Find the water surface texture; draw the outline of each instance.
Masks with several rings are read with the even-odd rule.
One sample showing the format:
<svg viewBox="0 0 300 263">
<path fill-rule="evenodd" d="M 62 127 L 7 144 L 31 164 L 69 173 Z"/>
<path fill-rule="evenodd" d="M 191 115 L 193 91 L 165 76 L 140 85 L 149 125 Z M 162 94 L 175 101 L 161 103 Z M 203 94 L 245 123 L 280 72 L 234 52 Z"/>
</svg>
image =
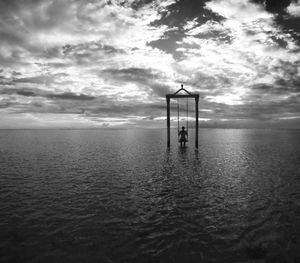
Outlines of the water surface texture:
<svg viewBox="0 0 300 263">
<path fill-rule="evenodd" d="M 0 131 L 0 262 L 196 262 L 300 262 L 300 154 L 300 131 L 282 130 L 249 130 L 199 129 L 199 150 L 195 151 L 192 133 L 186 149 L 179 149 L 173 132 L 170 151 L 166 147 L 166 130 L 20 130 Z"/>
</svg>

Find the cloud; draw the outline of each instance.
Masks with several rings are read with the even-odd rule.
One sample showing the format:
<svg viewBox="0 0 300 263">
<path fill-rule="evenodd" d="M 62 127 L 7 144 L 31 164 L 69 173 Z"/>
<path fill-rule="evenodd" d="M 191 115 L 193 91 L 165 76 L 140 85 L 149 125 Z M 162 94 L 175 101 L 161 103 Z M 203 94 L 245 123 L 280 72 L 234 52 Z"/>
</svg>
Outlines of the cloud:
<svg viewBox="0 0 300 263">
<path fill-rule="evenodd" d="M 298 52 L 298 46 L 291 36 L 283 32 L 276 23 L 275 16 L 269 13 L 261 6 L 249 1 L 208 1 L 205 7 L 225 18 L 221 21 L 210 20 L 203 24 L 193 21 L 188 21 L 186 25 L 186 36 L 178 44 L 183 53 L 183 59 L 179 62 L 181 74 L 190 76 L 185 83 L 198 88 L 207 104 L 208 108 L 212 110 L 214 117 L 236 119 L 252 118 L 261 119 L 273 118 L 273 111 L 280 113 L 287 112 L 295 114 L 299 107 L 297 107 L 299 90 L 299 58 L 294 54 Z M 221 36 L 220 32 L 228 37 Z"/>
<path fill-rule="evenodd" d="M 232 19 L 235 20 L 239 22 L 246 22 L 244 23 L 256 21 L 262 19 L 267 19 L 271 17 L 271 15 L 266 12 L 265 11 L 262 6 L 258 5 L 247 0 L 226 0 L 228 1 L 222 0 L 213 0 L 206 3 L 206 7 L 213 11 L 214 12 L 228 19 Z"/>
<path fill-rule="evenodd" d="M 300 3 L 298 2 L 292 2 L 286 9 L 286 10 L 288 13 L 289 14 L 294 17 L 300 17 Z"/>
<path fill-rule="evenodd" d="M 140 82 L 144 82 L 148 80 L 148 79 L 152 79 L 158 76 L 160 74 L 157 74 L 153 73 L 151 69 L 138 68 L 130 67 L 132 68 L 113 69 L 115 68 L 102 70 L 100 74 L 107 75 L 110 77 L 116 78 L 120 80 L 127 81 L 131 81 L 136 82 L 134 81 Z"/>
<path fill-rule="evenodd" d="M 110 69 L 106 69 L 100 72 L 99 75 L 105 78 L 109 81 L 115 82 L 116 81 L 122 84 L 130 83 L 139 87 L 139 89 L 143 89 L 146 93 L 142 94 L 141 93 L 142 99 L 147 99 L 151 94 L 156 95 L 163 98 L 166 94 L 171 92 L 171 88 L 163 82 L 167 80 L 165 75 L 164 77 L 164 73 L 150 68 L 146 69 L 147 68 L 138 68 L 130 67 L 132 68 Z M 126 95 L 126 90 L 125 93 Z"/>
<path fill-rule="evenodd" d="M 77 94 L 70 92 L 65 92 L 67 93 L 55 94 L 48 94 L 46 97 L 53 99 L 73 100 L 77 100 L 82 101 L 80 100 L 86 101 L 93 100 L 96 98 L 93 96 L 91 96 L 83 94 Z"/>
<path fill-rule="evenodd" d="M 297 14 L 298 2 L 292 1 L 268 1 L 256 0 L 164 1 L 160 0 L 146 1 L 85 1 L 81 0 L 51 1 L 0 1 L 0 114 L 4 120 L 0 125 L 12 127 L 14 122 L 28 123 L 41 127 L 64 125 L 63 120 L 70 118 L 66 125 L 85 127 L 102 127 L 124 125 L 165 125 L 165 94 L 175 92 L 182 82 L 189 91 L 200 93 L 201 117 L 209 126 L 246 124 L 259 126 L 261 121 L 279 123 L 284 120 L 292 120 L 297 114 L 299 99 L 299 48 L 297 22 L 299 18 Z"/>
<path fill-rule="evenodd" d="M 275 13 L 279 13 L 283 11 L 291 2 L 291 0 L 266 0 L 264 4 L 265 4 L 266 10 Z"/>
<path fill-rule="evenodd" d="M 199 25 L 188 31 L 186 36 L 180 43 L 185 49 L 186 59 L 180 62 L 184 68 L 194 72 L 193 76 L 197 79 L 198 75 L 205 79 L 213 79 L 206 84 L 211 85 L 217 78 L 222 87 L 230 87 L 235 91 L 238 86 L 247 88 L 246 83 L 255 83 L 260 82 L 273 83 L 276 79 L 283 75 L 285 70 L 281 68 L 283 60 L 289 63 L 296 63 L 297 59 L 292 52 L 296 49 L 296 44 L 286 34 L 285 38 L 288 43 L 285 49 L 274 40 L 274 36 L 280 39 L 285 36 L 276 26 L 272 16 L 255 4 L 244 1 L 240 2 L 220 1 L 212 1 L 207 3 L 207 8 L 226 17 L 226 20 L 219 22 L 210 21 L 202 25 Z M 204 38 L 194 37 L 196 31 L 199 34 L 214 30 L 219 31 L 228 32 L 231 41 L 223 43 L 213 38 Z M 247 9 L 252 15 L 250 19 L 245 14 Z"/>
</svg>

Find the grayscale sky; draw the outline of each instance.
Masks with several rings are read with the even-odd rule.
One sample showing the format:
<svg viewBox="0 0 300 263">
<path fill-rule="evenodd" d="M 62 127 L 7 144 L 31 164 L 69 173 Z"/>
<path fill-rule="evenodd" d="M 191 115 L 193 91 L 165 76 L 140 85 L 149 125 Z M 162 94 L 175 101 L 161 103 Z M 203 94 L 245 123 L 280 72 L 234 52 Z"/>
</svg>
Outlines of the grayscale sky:
<svg viewBox="0 0 300 263">
<path fill-rule="evenodd" d="M 30 128 L 165 127 L 165 94 L 176 92 L 182 82 L 187 90 L 200 93 L 200 126 L 208 127 L 300 128 L 300 2 L 291 0 L 162 0 L 131 0 L 127 1 L 107 0 L 0 0 L 0 128 Z M 173 107 L 173 124 L 176 124 L 175 101 Z M 192 101 L 189 101 L 191 121 L 193 121 Z"/>
</svg>

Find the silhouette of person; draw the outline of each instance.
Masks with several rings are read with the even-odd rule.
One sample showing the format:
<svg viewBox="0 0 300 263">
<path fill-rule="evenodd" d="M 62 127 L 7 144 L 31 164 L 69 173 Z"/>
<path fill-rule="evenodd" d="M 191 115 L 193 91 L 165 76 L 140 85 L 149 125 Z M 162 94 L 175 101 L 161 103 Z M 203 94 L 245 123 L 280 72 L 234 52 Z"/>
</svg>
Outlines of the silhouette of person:
<svg viewBox="0 0 300 263">
<path fill-rule="evenodd" d="M 182 143 L 184 148 L 187 141 L 187 135 L 188 135 L 187 131 L 186 131 L 184 126 L 182 126 L 181 132 L 180 130 L 178 134 L 180 137 L 179 141 L 180 143 L 180 147 L 182 147 Z"/>
</svg>

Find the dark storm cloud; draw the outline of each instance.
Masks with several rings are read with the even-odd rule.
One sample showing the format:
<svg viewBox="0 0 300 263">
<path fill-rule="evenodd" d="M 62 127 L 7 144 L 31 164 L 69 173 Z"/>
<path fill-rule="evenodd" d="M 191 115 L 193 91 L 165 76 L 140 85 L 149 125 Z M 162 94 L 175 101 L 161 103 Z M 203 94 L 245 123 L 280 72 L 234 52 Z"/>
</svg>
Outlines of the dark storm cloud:
<svg viewBox="0 0 300 263">
<path fill-rule="evenodd" d="M 164 105 L 160 103 L 135 103 L 121 104 L 113 100 L 113 98 L 105 97 L 101 96 L 94 99 L 94 103 L 90 103 L 90 100 L 85 99 L 81 100 L 76 99 L 72 96 L 67 99 L 63 95 L 63 98 L 56 98 L 50 102 L 48 101 L 33 101 L 29 103 L 25 103 L 16 101 L 0 101 L 0 108 L 9 108 L 15 113 L 42 113 L 65 114 L 80 114 L 86 117 L 95 117 L 124 118 L 134 113 L 135 116 L 140 116 L 140 117 L 152 115 L 156 116 L 160 116 L 161 111 L 165 109 Z"/>
<path fill-rule="evenodd" d="M 42 49 L 31 50 L 36 56 L 42 59 L 70 59 L 74 63 L 70 63 L 71 61 L 65 62 L 51 62 L 45 63 L 45 67 L 46 66 L 53 68 L 62 68 L 76 64 L 79 65 L 92 65 L 98 61 L 102 59 L 106 59 L 115 55 L 119 54 L 123 54 L 127 53 L 123 50 L 113 46 L 105 44 L 100 41 L 87 41 L 86 43 L 74 44 L 68 44 L 61 46 L 50 47 L 46 49 Z"/>
<path fill-rule="evenodd" d="M 221 21 L 222 17 L 218 16 L 217 14 L 213 13 L 205 8 L 205 3 L 210 0 L 180 0 L 182 1 L 177 1 L 168 7 L 168 10 L 164 12 L 163 16 L 158 20 L 152 23 L 155 25 L 165 24 L 172 28 L 173 27 L 182 28 L 187 21 L 195 19 L 198 23 L 202 24 L 210 20 Z"/>
<path fill-rule="evenodd" d="M 224 19 L 222 17 L 216 14 L 205 8 L 205 3 L 210 0 L 184 0 L 178 1 L 168 7 L 168 10 L 163 13 L 161 19 L 154 21 L 153 24 L 154 26 L 161 25 L 167 25 L 171 28 L 175 29 L 166 31 L 164 36 L 160 39 L 149 43 L 150 46 L 158 48 L 168 53 L 174 54 L 175 58 L 179 58 L 182 56 L 181 52 L 175 51 L 178 47 L 177 42 L 182 40 L 185 36 L 186 31 L 184 28 L 187 22 L 193 20 L 199 24 L 199 25 L 204 24 L 208 21 L 221 21 Z M 219 32 L 211 33 L 215 36 L 218 34 L 223 34 Z M 208 37 L 208 35 L 206 36 L 202 35 L 203 38 Z M 227 35 L 225 38 L 227 39 Z"/>
<path fill-rule="evenodd" d="M 96 41 L 92 41 L 86 43 L 75 45 L 71 45 L 69 44 L 62 47 L 61 50 L 57 51 L 57 57 L 69 58 L 73 60 L 75 64 L 80 65 L 88 65 L 86 66 L 92 65 L 98 62 L 101 63 L 102 60 L 120 54 L 125 54 L 126 52 L 119 48 Z M 56 50 L 53 51 L 56 52 Z"/>
<path fill-rule="evenodd" d="M 134 112 L 134 115 L 139 116 L 150 116 L 148 115 L 160 116 L 161 111 L 165 110 L 165 106 L 163 104 L 159 103 L 136 103 L 126 104 L 120 105 L 122 104 L 112 102 L 110 105 L 105 105 L 97 106 L 93 108 L 87 108 L 86 113 L 89 116 L 101 116 L 120 117 L 124 117 L 130 115 Z"/>
<path fill-rule="evenodd" d="M 300 33 L 299 35 L 300 29 L 300 17 L 279 16 L 278 16 L 276 19 L 277 23 L 282 26 L 285 31 L 285 32 L 289 32 L 298 43 L 299 47 L 300 45 Z"/>
<path fill-rule="evenodd" d="M 132 1 L 124 1 L 120 2 L 120 5 L 126 7 L 130 7 L 134 9 L 135 10 L 137 10 L 155 1 L 153 0 L 136 0 Z"/>
<path fill-rule="evenodd" d="M 248 100 L 255 101 L 256 101 L 262 98 L 263 95 L 272 95 L 270 94 L 278 95 L 282 95 L 287 94 L 287 92 L 288 88 L 280 86 L 270 85 L 265 84 L 261 83 L 263 84 L 257 84 L 252 86 L 251 89 L 251 95 L 249 95 L 247 96 Z"/>
<path fill-rule="evenodd" d="M 49 62 L 51 63 L 47 63 L 47 66 L 53 68 L 63 68 L 69 66 L 69 65 L 68 63 L 56 62 L 51 62 L 53 63 Z"/>
<path fill-rule="evenodd" d="M 95 98 L 96 97 L 82 94 L 77 94 L 70 92 L 64 92 L 66 93 L 56 94 L 47 94 L 46 97 L 52 99 L 72 100 L 87 101 L 94 100 Z"/>
<path fill-rule="evenodd" d="M 260 4 L 268 11 L 277 15 L 275 20 L 278 24 L 282 26 L 285 31 L 290 33 L 298 42 L 299 45 L 300 43 L 300 34 L 299 36 L 300 28 L 300 17 L 293 17 L 289 15 L 288 16 L 287 9 L 291 4 L 295 2 L 297 3 L 299 1 L 287 0 L 251 0 L 254 2 Z"/>
<path fill-rule="evenodd" d="M 60 98 L 58 99 L 51 99 L 40 97 L 39 99 L 36 97 L 31 97 L 35 99 L 28 102 L 19 101 L 16 97 L 13 101 L 11 97 L 8 102 L 8 100 L 0 100 L 0 107 L 3 108 L 9 109 L 10 112 L 15 114 L 22 113 L 28 113 L 33 114 L 37 113 L 42 114 L 84 114 L 86 110 L 87 112 L 91 109 L 99 105 L 93 105 L 89 102 L 92 100 L 85 100 L 87 99 L 80 100 L 71 98 L 71 99 Z"/>
<path fill-rule="evenodd" d="M 40 89 L 34 88 L 4 88 L 0 89 L 0 94 L 5 95 L 11 95 L 15 94 L 16 95 L 20 95 L 26 97 L 41 97 L 56 100 L 56 99 L 63 100 L 87 101 L 93 100 L 97 97 L 84 94 L 77 94 L 72 92 L 54 93 L 48 93 L 45 91 Z"/>
<path fill-rule="evenodd" d="M 53 78 L 51 76 L 41 75 L 40 76 L 28 77 L 24 78 L 20 78 L 13 80 L 15 83 L 28 83 L 41 84 L 46 82 L 53 81 Z"/>
<path fill-rule="evenodd" d="M 200 102 L 201 106 L 212 110 L 210 111 L 200 111 L 200 117 L 219 120 L 223 119 L 230 120 L 245 120 L 243 121 L 252 120 L 258 120 L 265 121 L 273 119 L 278 119 L 283 116 L 294 116 L 298 114 L 300 110 L 299 104 L 300 100 L 299 96 L 297 97 L 292 97 L 287 101 L 274 102 L 270 101 L 262 101 L 259 103 L 255 102 L 242 105 L 228 105 L 220 103 L 208 103 L 210 104 Z M 191 110 L 191 115 L 195 113 Z"/>
<path fill-rule="evenodd" d="M 283 48 L 287 48 L 288 44 L 288 43 L 284 38 L 279 36 L 273 36 L 275 35 L 271 36 L 272 41 L 278 44 L 278 46 L 282 47 Z"/>
<path fill-rule="evenodd" d="M 209 32 L 206 32 L 194 34 L 194 37 L 202 39 L 211 39 L 216 41 L 220 43 L 230 43 L 233 38 L 230 31 L 222 29 L 223 30 L 217 30 L 212 28 Z"/>
<path fill-rule="evenodd" d="M 147 91 L 151 90 L 153 94 L 158 95 L 156 96 L 162 97 L 166 94 L 171 92 L 170 86 L 160 83 L 159 80 L 164 80 L 165 78 L 161 72 L 153 71 L 152 69 L 138 68 L 131 67 L 131 68 L 114 69 L 114 68 L 102 70 L 99 75 L 109 80 L 111 79 L 129 83 L 134 83 L 138 85 L 142 85 Z"/>
<path fill-rule="evenodd" d="M 243 105 L 239 105 L 234 107 L 228 107 L 225 111 L 225 116 L 229 118 L 241 118 L 245 119 L 249 118 L 258 119 L 268 119 L 272 116 L 276 117 L 281 116 L 284 114 L 290 113 L 295 114 L 299 113 L 300 109 L 300 96 L 291 96 L 289 99 L 280 101 L 262 101 L 259 103 L 255 102 Z"/>
<path fill-rule="evenodd" d="M 11 83 L 19 85 L 25 84 L 30 85 L 30 84 L 34 86 L 41 85 L 43 85 L 50 86 L 54 84 L 58 84 L 60 85 L 64 83 L 64 78 L 68 76 L 68 74 L 64 73 L 54 73 L 56 74 L 47 73 L 47 74 L 32 76 L 34 77 L 25 77 L 13 78 L 11 81 Z"/>
<path fill-rule="evenodd" d="M 78 56 L 78 53 L 88 56 L 95 54 L 98 51 L 102 51 L 107 55 L 117 53 L 125 53 L 124 50 L 117 48 L 113 46 L 101 43 L 102 42 L 90 41 L 92 42 L 83 43 L 85 44 L 71 45 L 69 44 L 62 47 L 62 52 L 65 56 L 77 54 Z"/>
<path fill-rule="evenodd" d="M 102 77 L 102 73 L 105 76 L 113 77 L 119 80 L 126 81 L 146 82 L 148 79 L 152 79 L 159 76 L 159 74 L 155 74 L 151 69 L 137 68 L 132 67 L 130 68 L 114 69 L 114 68 L 102 70 L 100 74 Z"/>
<path fill-rule="evenodd" d="M 31 91 L 22 90 L 24 91 L 21 90 L 19 91 L 17 91 L 16 94 L 19 95 L 25 96 L 28 97 L 33 97 L 37 95 L 33 92 Z"/>
<path fill-rule="evenodd" d="M 285 12 L 286 7 L 287 7 L 291 4 L 292 0 L 251 0 L 252 2 L 257 3 L 258 3 L 264 6 L 267 11 L 274 13 L 280 13 Z"/>
<path fill-rule="evenodd" d="M 19 95 L 27 97 L 33 97 L 37 95 L 35 91 L 30 89 L 16 88 L 0 88 L 0 94 L 3 95 L 11 95 L 16 94 L 14 95 Z"/>
</svg>

